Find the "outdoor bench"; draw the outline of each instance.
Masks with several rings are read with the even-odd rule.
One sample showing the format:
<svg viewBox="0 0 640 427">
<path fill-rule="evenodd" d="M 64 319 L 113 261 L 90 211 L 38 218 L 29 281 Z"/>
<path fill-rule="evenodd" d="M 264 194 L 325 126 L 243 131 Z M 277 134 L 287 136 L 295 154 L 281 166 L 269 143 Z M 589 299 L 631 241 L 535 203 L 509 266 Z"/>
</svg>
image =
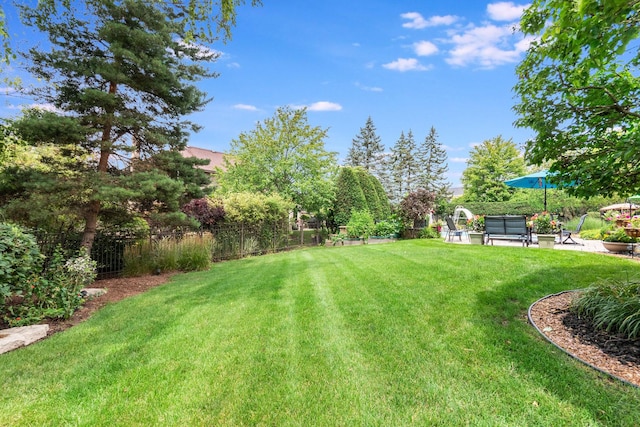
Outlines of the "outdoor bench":
<svg viewBox="0 0 640 427">
<path fill-rule="evenodd" d="M 487 244 L 490 240 L 493 246 L 493 240 L 514 240 L 522 242 L 523 246 L 528 246 L 531 239 L 531 235 L 526 223 L 526 216 L 507 215 L 503 216 L 485 216 L 485 232 Z"/>
</svg>

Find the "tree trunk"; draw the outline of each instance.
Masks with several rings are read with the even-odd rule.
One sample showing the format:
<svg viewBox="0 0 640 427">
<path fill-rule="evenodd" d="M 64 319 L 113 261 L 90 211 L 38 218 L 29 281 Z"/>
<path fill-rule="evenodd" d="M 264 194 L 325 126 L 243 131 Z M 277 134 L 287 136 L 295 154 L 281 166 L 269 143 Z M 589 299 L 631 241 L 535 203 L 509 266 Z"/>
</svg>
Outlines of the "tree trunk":
<svg viewBox="0 0 640 427">
<path fill-rule="evenodd" d="M 92 200 L 89 204 L 85 213 L 85 226 L 81 243 L 82 247 L 86 248 L 87 253 L 91 253 L 92 246 L 95 239 L 97 229 L 98 217 L 101 205 L 100 200 Z"/>
<path fill-rule="evenodd" d="M 82 247 L 86 248 L 88 253 L 90 253 L 95 239 L 97 229 L 98 219 L 101 207 L 101 200 L 94 199 L 90 201 L 85 213 L 85 226 L 81 243 Z M 100 176 L 106 175 L 108 167 L 108 163 L 112 148 L 111 145 L 111 136 L 113 111 L 108 111 L 106 120 L 102 132 L 100 157 L 97 170 Z M 110 82 L 109 94 L 115 95 L 117 88 L 117 82 Z"/>
</svg>

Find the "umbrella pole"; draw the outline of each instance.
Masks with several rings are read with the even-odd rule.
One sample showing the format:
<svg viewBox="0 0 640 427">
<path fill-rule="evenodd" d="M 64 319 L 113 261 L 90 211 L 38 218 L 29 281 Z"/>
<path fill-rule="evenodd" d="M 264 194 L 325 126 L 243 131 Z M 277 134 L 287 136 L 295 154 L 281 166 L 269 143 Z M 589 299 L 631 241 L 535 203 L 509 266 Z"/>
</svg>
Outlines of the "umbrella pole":
<svg viewBox="0 0 640 427">
<path fill-rule="evenodd" d="M 547 190 L 546 185 L 545 183 L 544 190 L 544 210 L 546 213 L 547 209 Z"/>
</svg>

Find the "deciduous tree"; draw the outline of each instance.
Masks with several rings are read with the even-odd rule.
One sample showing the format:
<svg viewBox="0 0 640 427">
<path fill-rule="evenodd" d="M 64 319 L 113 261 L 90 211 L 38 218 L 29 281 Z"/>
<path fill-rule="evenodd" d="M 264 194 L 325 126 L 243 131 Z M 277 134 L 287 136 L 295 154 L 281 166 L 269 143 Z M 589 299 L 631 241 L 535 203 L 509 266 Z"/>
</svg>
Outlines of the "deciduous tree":
<svg viewBox="0 0 640 427">
<path fill-rule="evenodd" d="M 469 201 L 488 202 L 508 201 L 514 189 L 504 185 L 505 180 L 524 174 L 525 170 L 524 160 L 521 153 L 511 139 L 505 140 L 500 136 L 485 141 L 472 149 L 467 163 L 467 167 L 463 172 L 462 179 L 465 199 Z"/>
<path fill-rule="evenodd" d="M 241 133 L 238 138 L 233 140 L 226 161 L 227 170 L 221 173 L 219 177 L 220 191 L 224 193 L 243 191 L 252 191 L 267 194 L 277 193 L 295 203 L 300 209 L 315 213 L 330 206 L 333 199 L 333 186 L 331 178 L 336 162 L 336 153 L 326 151 L 324 143 L 328 130 L 308 124 L 306 109 L 293 109 L 285 106 L 277 110 L 273 117 L 257 124 L 254 130 Z"/>
<path fill-rule="evenodd" d="M 626 195 L 640 192 L 640 81 L 639 76 L 640 52 L 637 48 L 640 25 L 640 2 L 633 0 L 534 0 L 523 16 L 521 27 L 526 35 L 534 37 L 526 56 L 517 69 L 519 80 L 514 89 L 520 99 L 514 110 L 520 115 L 515 125 L 532 129 L 536 134 L 526 145 L 527 160 L 539 165 L 549 161 L 553 181 L 560 184 L 571 183 L 568 192 L 584 196 L 619 194 Z"/>
</svg>

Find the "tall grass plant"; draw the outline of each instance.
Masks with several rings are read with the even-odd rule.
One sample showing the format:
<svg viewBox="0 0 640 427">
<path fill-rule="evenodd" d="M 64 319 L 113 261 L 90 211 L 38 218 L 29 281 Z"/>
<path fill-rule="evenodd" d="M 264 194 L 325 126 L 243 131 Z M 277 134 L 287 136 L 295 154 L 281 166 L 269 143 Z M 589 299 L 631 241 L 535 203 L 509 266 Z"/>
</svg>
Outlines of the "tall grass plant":
<svg viewBox="0 0 640 427">
<path fill-rule="evenodd" d="M 209 268 L 213 257 L 214 238 L 208 233 L 183 236 L 179 238 L 173 237 L 164 238 L 156 241 L 147 239 L 139 241 L 126 247 L 124 254 L 125 263 L 124 272 L 125 276 L 135 276 L 170 271 L 195 271 Z"/>
</svg>

